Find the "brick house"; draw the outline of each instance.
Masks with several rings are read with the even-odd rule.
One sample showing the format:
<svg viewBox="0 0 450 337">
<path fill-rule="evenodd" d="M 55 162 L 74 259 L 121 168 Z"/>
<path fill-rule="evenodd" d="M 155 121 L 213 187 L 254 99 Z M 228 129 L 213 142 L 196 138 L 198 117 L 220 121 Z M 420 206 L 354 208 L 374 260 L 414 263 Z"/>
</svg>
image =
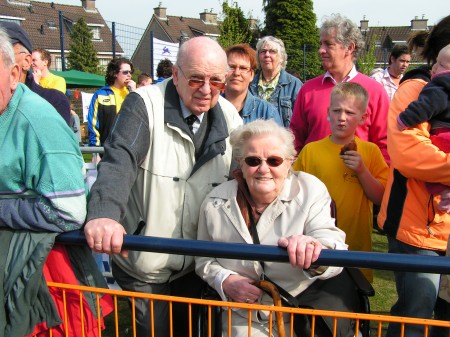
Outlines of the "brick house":
<svg viewBox="0 0 450 337">
<path fill-rule="evenodd" d="M 43 48 L 49 51 L 52 56 L 52 60 L 50 69 L 61 71 L 62 67 L 61 59 L 60 26 L 59 12 L 62 11 L 62 22 L 64 41 L 64 55 L 67 57 L 71 45 L 70 33 L 72 26 L 80 17 L 84 18 L 88 26 L 92 29 L 94 46 L 96 50 L 101 66 L 105 67 L 112 58 L 112 33 L 102 16 L 95 6 L 95 0 L 81 0 L 81 6 L 67 5 L 27 0 L 0 0 L 0 21 L 8 21 L 15 22 L 22 26 L 28 34 L 34 48 Z M 116 41 L 116 55 L 123 55 L 123 50 Z"/>
<path fill-rule="evenodd" d="M 383 68 L 387 67 L 391 50 L 394 45 L 398 43 L 406 43 L 409 36 L 413 33 L 418 31 L 431 30 L 433 26 L 427 26 L 428 19 L 415 17 L 409 26 L 369 26 L 369 21 L 364 18 L 360 22 L 360 29 L 365 39 L 367 51 L 373 38 L 375 38 L 375 56 L 377 61 L 374 68 Z M 412 66 L 424 63 L 418 56 L 417 56 L 412 54 Z"/>
</svg>

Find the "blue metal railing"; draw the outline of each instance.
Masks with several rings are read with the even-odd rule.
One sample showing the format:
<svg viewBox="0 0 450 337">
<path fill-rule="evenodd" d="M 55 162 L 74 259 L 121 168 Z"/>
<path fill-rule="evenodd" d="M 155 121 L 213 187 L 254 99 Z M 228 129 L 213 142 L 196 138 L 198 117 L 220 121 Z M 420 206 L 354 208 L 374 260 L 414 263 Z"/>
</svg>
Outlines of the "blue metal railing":
<svg viewBox="0 0 450 337">
<path fill-rule="evenodd" d="M 218 257 L 242 260 L 249 260 L 279 262 L 288 262 L 288 256 L 285 249 L 275 246 L 215 242 L 181 239 L 173 239 L 154 237 L 125 235 L 123 249 L 130 250 L 159 252 L 163 253 L 196 256 Z M 366 268 L 389 270 L 446 274 L 450 274 L 450 258 L 444 257 L 432 257 L 428 256 L 385 253 L 333 250 L 323 249 L 316 264 L 319 265 Z M 66 244 L 85 245 L 86 241 L 83 232 L 75 231 L 61 234 L 56 238 L 57 242 Z"/>
</svg>

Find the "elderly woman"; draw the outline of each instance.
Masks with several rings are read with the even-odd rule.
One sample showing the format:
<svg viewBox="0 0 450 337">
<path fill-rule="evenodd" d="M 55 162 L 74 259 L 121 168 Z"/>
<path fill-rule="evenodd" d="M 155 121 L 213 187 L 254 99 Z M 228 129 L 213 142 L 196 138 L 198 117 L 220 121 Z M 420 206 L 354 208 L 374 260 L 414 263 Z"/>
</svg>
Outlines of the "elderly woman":
<svg viewBox="0 0 450 337">
<path fill-rule="evenodd" d="M 276 245 L 287 248 L 290 263 L 280 263 L 248 261 L 203 257 L 196 257 L 196 272 L 226 300 L 239 302 L 271 304 L 272 300 L 252 283 L 264 274 L 299 300 L 302 305 L 320 309 L 341 310 L 352 310 L 348 307 L 338 305 L 355 296 L 352 289 L 344 290 L 353 285 L 339 267 L 313 266 L 322 249 L 347 249 L 344 233 L 336 227 L 330 213 L 330 197 L 324 184 L 312 175 L 291 171 L 291 164 L 295 154 L 292 132 L 270 120 L 258 120 L 242 126 L 234 131 L 229 138 L 240 168 L 234 172 L 235 180 L 223 183 L 210 193 L 201 207 L 198 234 L 199 240 L 255 244 Z M 247 310 L 237 310 L 232 313 L 232 336 L 247 336 Z M 268 315 L 262 312 L 257 315 L 253 312 L 252 323 L 252 336 L 268 336 Z M 339 336 L 354 336 L 349 320 L 338 323 Z M 305 317 L 294 322 L 297 335 L 306 332 Z M 333 323 L 324 321 L 316 320 L 316 332 L 322 322 L 329 328 Z M 223 319 L 223 332 L 227 331 L 227 319 Z"/>
<path fill-rule="evenodd" d="M 276 107 L 285 127 L 289 127 L 293 109 L 296 98 L 302 84 L 299 79 L 287 73 L 285 69 L 287 62 L 287 56 L 283 41 L 272 36 L 266 36 L 259 40 L 256 47 L 258 56 L 257 61 L 259 69 L 249 88 L 250 92 L 254 95 L 271 103 Z"/>
<path fill-rule="evenodd" d="M 275 107 L 266 101 L 252 95 L 248 88 L 255 75 L 256 65 L 256 55 L 255 50 L 251 48 L 248 44 L 237 44 L 226 49 L 227 59 L 229 68 L 224 93 L 224 97 L 234 105 L 243 120 L 244 124 L 259 119 L 272 119 L 280 125 L 283 126 L 282 120 Z"/>
</svg>

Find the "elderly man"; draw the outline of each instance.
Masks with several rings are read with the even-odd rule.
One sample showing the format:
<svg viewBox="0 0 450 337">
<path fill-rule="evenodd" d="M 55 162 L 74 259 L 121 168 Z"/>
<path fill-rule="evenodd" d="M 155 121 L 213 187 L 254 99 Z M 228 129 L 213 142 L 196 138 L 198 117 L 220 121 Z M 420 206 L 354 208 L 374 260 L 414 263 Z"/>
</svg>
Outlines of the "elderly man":
<svg viewBox="0 0 450 337">
<path fill-rule="evenodd" d="M 46 50 L 42 48 L 36 48 L 32 53 L 32 64 L 34 79 L 38 84 L 45 88 L 51 88 L 56 89 L 60 91 L 64 94 L 66 93 L 66 83 L 64 78 L 56 75 L 52 74 L 49 69 L 51 65 L 51 54 Z"/>
<path fill-rule="evenodd" d="M 397 90 L 404 73 L 405 73 L 411 61 L 411 55 L 407 45 L 405 44 L 395 44 L 390 54 L 389 59 L 389 66 L 385 69 L 378 68 L 371 74 L 371 78 L 382 84 L 391 100 L 393 99 L 394 95 Z"/>
<path fill-rule="evenodd" d="M 123 104 L 110 135 L 105 144 L 105 154 L 100 165 L 98 178 L 91 191 L 85 233 L 89 246 L 98 252 L 120 253 L 125 233 L 159 237 L 195 239 L 200 206 L 207 194 L 212 188 L 228 179 L 232 158 L 229 136 L 230 131 L 243 123 L 234 106 L 219 95 L 224 86 L 227 70 L 227 56 L 216 42 L 206 37 L 196 37 L 184 43 L 179 50 L 177 61 L 173 68 L 173 78 L 154 85 L 140 88 L 128 95 Z M 195 296 L 201 282 L 193 272 L 193 257 L 134 251 L 113 256 L 113 274 L 120 286 L 127 290 L 163 294 L 180 294 L 183 289 L 186 296 Z M 155 302 L 153 314 L 157 336 L 167 336 L 169 332 L 168 303 Z M 138 336 L 150 336 L 151 331 L 148 301 L 136 300 Z M 176 326 L 184 336 L 188 328 L 176 320 Z M 188 273 L 177 280 L 181 286 L 168 281 Z"/>
<path fill-rule="evenodd" d="M 68 315 L 79 317 L 81 299 L 68 299 L 62 304 L 62 293 L 48 291 L 45 280 L 50 281 L 97 286 L 101 276 L 93 260 L 90 250 L 77 247 L 73 255 L 63 247 L 53 247 L 55 236 L 59 233 L 82 228 L 86 213 L 86 200 L 83 176 L 83 160 L 74 134 L 49 103 L 31 91 L 24 84 L 19 83 L 20 69 L 14 61 L 14 50 L 4 29 L 0 27 L 0 152 L 2 156 L 0 163 L 0 253 L 0 294 L 3 304 L 0 308 L 0 336 L 18 336 L 44 334 L 51 326 L 63 336 L 65 328 L 77 335 L 92 336 L 88 331 L 81 332 L 81 322 L 75 318 L 62 326 L 60 317 L 64 317 L 66 305 Z M 95 322 L 98 317 L 89 314 L 87 310 L 83 317 L 86 326 Z M 95 302 L 83 298 L 83 305 L 94 304 L 90 308 L 94 310 Z"/>
<path fill-rule="evenodd" d="M 32 45 L 27 34 L 22 27 L 15 23 L 11 22 L 0 22 L 0 27 L 4 27 L 13 45 L 15 56 L 15 62 L 18 64 L 21 71 L 20 76 L 20 82 L 25 84 L 28 88 L 46 100 L 54 107 L 68 124 L 70 121 L 70 105 L 67 97 L 59 91 L 55 89 L 44 88 L 35 82 L 33 74 L 30 70 L 32 59 L 31 53 L 32 51 Z"/>
<path fill-rule="evenodd" d="M 326 73 L 308 81 L 302 86 L 295 103 L 292 120 L 290 126 L 295 136 L 295 145 L 298 153 L 307 143 L 321 139 L 331 134 L 330 126 L 327 120 L 327 110 L 330 104 L 330 94 L 334 86 L 340 82 L 354 82 L 363 86 L 370 94 L 367 111 L 367 118 L 364 124 L 358 127 L 356 134 L 359 138 L 377 144 L 385 159 L 389 164 L 389 158 L 386 147 L 387 139 L 387 114 L 389 107 L 389 99 L 383 87 L 374 80 L 356 70 L 354 62 L 358 53 L 362 49 L 364 44 L 360 30 L 355 24 L 348 19 L 338 14 L 334 14 L 324 21 L 320 29 L 320 44 L 319 53 Z M 342 127 L 345 127 L 345 120 L 342 120 Z"/>
</svg>

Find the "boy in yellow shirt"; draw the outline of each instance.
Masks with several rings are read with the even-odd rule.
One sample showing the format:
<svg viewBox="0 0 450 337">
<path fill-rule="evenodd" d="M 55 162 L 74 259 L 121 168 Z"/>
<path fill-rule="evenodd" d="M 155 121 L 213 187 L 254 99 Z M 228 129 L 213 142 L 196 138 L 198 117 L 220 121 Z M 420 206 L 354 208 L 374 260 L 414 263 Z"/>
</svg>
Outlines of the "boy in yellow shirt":
<svg viewBox="0 0 450 337">
<path fill-rule="evenodd" d="M 373 143 L 362 140 L 355 136 L 355 131 L 358 126 L 365 123 L 367 115 L 368 93 L 362 86 L 356 83 L 344 82 L 335 86 L 331 94 L 330 105 L 328 112 L 328 119 L 332 134 L 318 141 L 307 144 L 302 150 L 293 166 L 294 170 L 303 171 L 315 175 L 326 185 L 330 194 L 336 205 L 337 213 L 336 218 L 337 226 L 346 233 L 346 241 L 350 250 L 359 251 L 371 251 L 372 247 L 373 203 L 380 205 L 382 199 L 388 174 L 388 167 L 378 147 Z M 373 278 L 371 270 L 362 270 L 371 283 Z M 343 146 L 350 143 L 356 143 L 356 149 L 348 149 Z"/>
</svg>

